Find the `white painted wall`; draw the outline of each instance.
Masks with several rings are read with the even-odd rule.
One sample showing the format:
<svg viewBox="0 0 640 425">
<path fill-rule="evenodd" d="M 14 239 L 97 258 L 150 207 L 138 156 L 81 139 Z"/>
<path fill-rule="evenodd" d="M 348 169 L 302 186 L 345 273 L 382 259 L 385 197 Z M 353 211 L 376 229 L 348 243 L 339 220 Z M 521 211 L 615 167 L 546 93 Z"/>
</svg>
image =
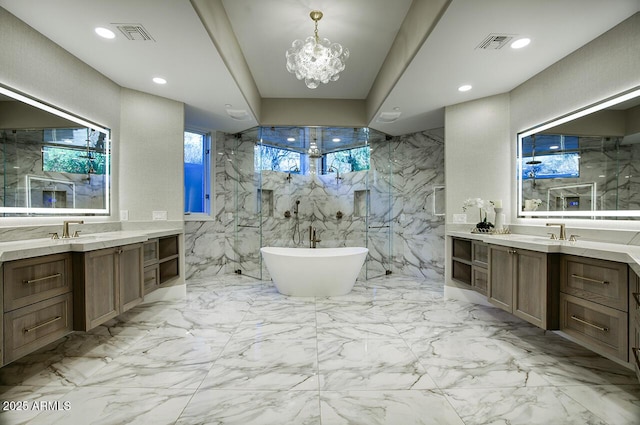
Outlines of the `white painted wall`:
<svg viewBox="0 0 640 425">
<path fill-rule="evenodd" d="M 153 211 L 166 211 L 168 221 L 183 221 L 184 197 L 183 141 L 184 135 L 184 103 L 128 89 L 122 89 L 121 100 L 121 131 L 119 163 L 119 176 L 124 185 L 120 193 L 120 209 L 128 211 L 129 221 L 149 221 L 153 219 L 152 215 Z"/>
<path fill-rule="evenodd" d="M 513 176 L 510 165 L 511 157 L 509 130 L 509 94 L 504 94 L 446 107 L 445 112 L 445 174 L 447 223 L 453 222 L 453 214 L 463 214 L 462 205 L 467 198 L 481 198 L 487 200 L 502 200 L 504 207 L 508 207 L 511 201 L 511 191 L 509 183 Z M 467 221 L 471 227 L 480 220 L 478 211 L 468 210 Z M 510 210 L 505 208 L 508 222 Z M 488 217 L 489 221 L 493 221 L 493 217 Z"/>
</svg>

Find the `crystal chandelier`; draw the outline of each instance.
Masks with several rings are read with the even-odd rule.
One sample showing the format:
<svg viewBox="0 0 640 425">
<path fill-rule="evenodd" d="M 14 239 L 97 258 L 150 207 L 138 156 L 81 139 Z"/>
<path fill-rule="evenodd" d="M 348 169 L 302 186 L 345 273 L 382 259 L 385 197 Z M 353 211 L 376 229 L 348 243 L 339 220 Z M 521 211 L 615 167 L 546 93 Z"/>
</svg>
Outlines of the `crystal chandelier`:
<svg viewBox="0 0 640 425">
<path fill-rule="evenodd" d="M 294 73 L 299 80 L 304 79 L 308 88 L 315 89 L 322 83 L 326 84 L 330 81 L 336 81 L 339 77 L 339 73 L 345 69 L 345 62 L 349 56 L 349 50 L 336 43 L 332 43 L 326 38 L 320 39 L 318 35 L 318 22 L 323 16 L 321 11 L 314 10 L 310 14 L 311 19 L 315 22 L 315 35 L 307 37 L 304 41 L 299 39 L 294 41 L 291 48 L 286 51 L 287 69 L 290 73 Z"/>
</svg>

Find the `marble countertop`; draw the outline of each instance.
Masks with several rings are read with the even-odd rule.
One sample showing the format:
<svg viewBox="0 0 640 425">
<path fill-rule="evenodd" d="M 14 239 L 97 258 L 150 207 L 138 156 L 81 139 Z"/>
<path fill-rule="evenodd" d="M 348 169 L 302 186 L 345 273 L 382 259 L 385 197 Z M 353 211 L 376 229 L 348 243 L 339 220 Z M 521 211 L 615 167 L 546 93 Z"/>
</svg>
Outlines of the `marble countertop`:
<svg viewBox="0 0 640 425">
<path fill-rule="evenodd" d="M 45 238 L 5 242 L 0 242 L 0 262 L 8 261 L 45 255 L 68 252 L 83 252 L 142 242 L 146 241 L 153 238 L 184 233 L 182 229 L 162 229 L 160 230 L 138 230 L 118 231 L 98 233 L 82 235 L 76 238 L 62 239 L 55 239 Z"/>
<path fill-rule="evenodd" d="M 629 264 L 636 273 L 640 274 L 640 246 L 580 240 L 574 242 L 568 241 L 552 240 L 548 237 L 519 234 L 485 234 L 460 231 L 447 231 L 447 236 L 478 240 L 486 243 L 548 253 L 560 253 L 625 263 Z"/>
</svg>

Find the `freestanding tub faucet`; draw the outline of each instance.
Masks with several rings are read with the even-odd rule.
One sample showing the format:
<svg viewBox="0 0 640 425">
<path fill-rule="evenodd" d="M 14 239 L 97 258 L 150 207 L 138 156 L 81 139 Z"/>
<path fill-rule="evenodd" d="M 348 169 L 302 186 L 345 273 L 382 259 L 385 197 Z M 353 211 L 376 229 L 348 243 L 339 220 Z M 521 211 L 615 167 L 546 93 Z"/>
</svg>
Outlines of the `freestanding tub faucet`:
<svg viewBox="0 0 640 425">
<path fill-rule="evenodd" d="M 318 247 L 316 246 L 318 242 L 321 242 L 321 240 L 316 238 L 316 228 L 315 228 L 311 226 L 309 228 L 309 232 L 310 248 L 314 248 Z"/>
</svg>

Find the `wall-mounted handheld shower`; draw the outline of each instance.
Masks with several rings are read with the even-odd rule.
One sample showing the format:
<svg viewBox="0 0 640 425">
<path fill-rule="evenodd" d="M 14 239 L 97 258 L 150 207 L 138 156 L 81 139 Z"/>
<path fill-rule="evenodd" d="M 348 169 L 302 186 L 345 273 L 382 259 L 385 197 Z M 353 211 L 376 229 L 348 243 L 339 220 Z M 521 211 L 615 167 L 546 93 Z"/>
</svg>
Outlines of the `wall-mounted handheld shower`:
<svg viewBox="0 0 640 425">
<path fill-rule="evenodd" d="M 296 245 L 300 245 L 302 242 L 299 219 L 299 208 L 300 200 L 296 200 L 293 210 L 295 218 L 293 229 L 292 240 L 295 246 Z"/>
</svg>

